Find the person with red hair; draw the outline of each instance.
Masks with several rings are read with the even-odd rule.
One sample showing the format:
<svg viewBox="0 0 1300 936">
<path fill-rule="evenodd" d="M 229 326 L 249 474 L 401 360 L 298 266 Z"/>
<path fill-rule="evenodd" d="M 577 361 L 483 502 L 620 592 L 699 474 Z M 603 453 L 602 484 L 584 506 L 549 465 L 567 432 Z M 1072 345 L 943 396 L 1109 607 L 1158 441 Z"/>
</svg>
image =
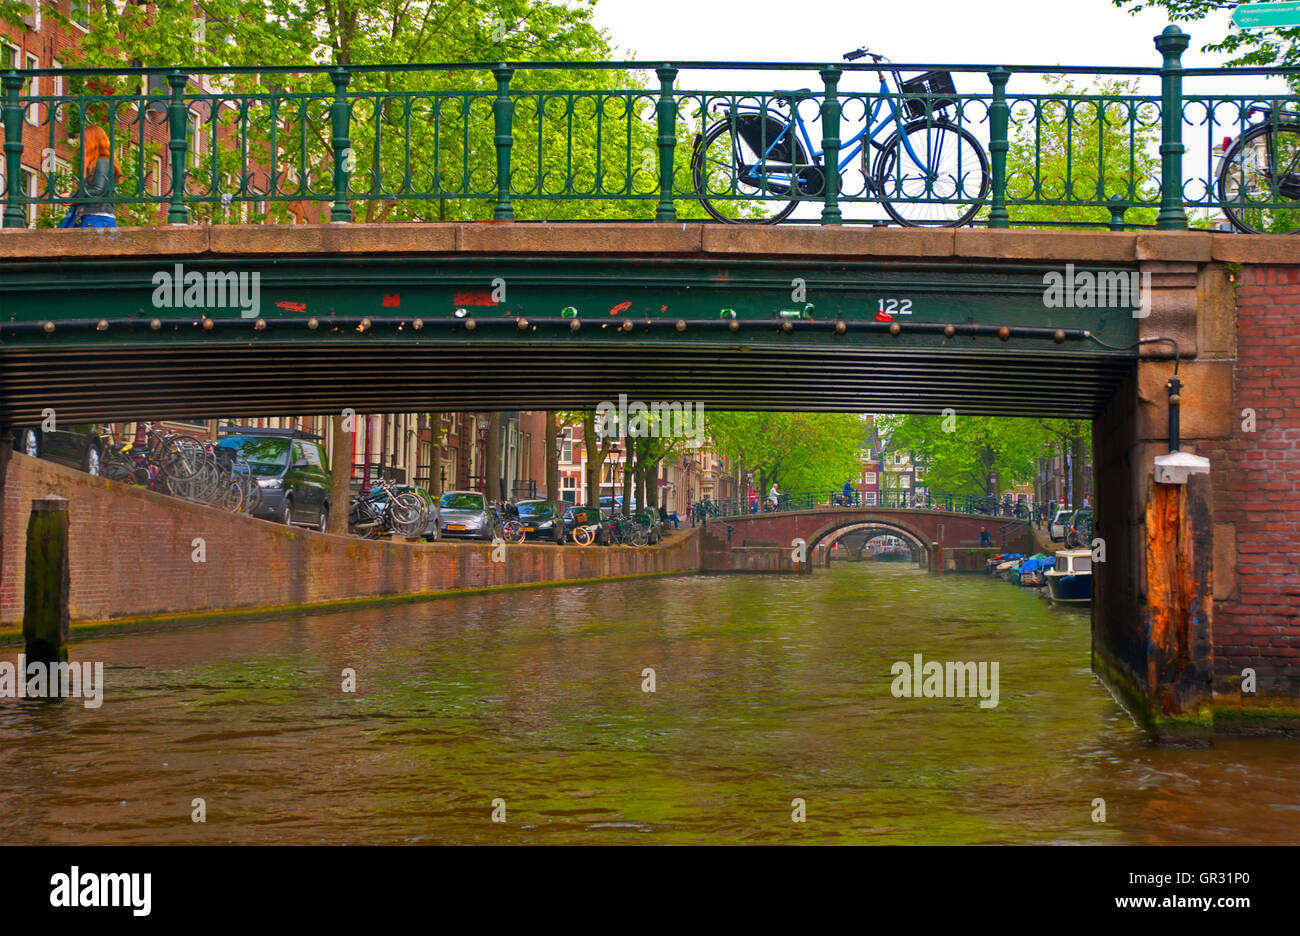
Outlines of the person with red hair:
<svg viewBox="0 0 1300 936">
<path fill-rule="evenodd" d="M 120 166 L 110 156 L 110 142 L 107 134 L 100 126 L 86 126 L 82 136 L 83 158 L 83 183 L 77 201 L 77 216 L 73 226 L 92 228 L 116 227 L 115 207 L 112 201 L 117 181 L 121 176 Z"/>
</svg>

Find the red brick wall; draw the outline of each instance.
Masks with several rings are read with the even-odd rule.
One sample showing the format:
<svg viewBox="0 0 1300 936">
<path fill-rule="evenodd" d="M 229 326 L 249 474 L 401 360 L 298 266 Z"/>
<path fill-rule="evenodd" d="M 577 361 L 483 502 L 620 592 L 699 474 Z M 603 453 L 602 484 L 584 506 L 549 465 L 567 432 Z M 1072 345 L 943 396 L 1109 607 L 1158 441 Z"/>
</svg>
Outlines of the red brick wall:
<svg viewBox="0 0 1300 936">
<path fill-rule="evenodd" d="M 1256 669 L 1260 696 L 1300 696 L 1300 266 L 1245 266 L 1237 277 L 1237 354 L 1232 438 L 1201 451 L 1211 459 L 1215 492 L 1214 512 L 1216 525 L 1235 525 L 1237 581 L 1216 583 L 1216 603 L 1213 625 L 1216 689 L 1235 692 L 1244 666 Z M 1243 409 L 1255 410 L 1255 432 L 1243 432 Z"/>
<path fill-rule="evenodd" d="M 118 618 L 264 607 L 282 607 L 355 598 L 410 594 L 452 589 L 674 571 L 699 571 L 698 538 L 692 531 L 663 545 L 638 549 L 535 545 L 506 546 L 505 563 L 490 562 L 490 545 L 386 543 L 326 535 L 236 515 L 92 477 L 52 463 L 13 454 L 3 488 L 4 563 L 0 581 L 0 628 L 21 625 L 26 524 L 32 499 L 52 493 L 69 498 L 71 530 L 71 613 L 74 623 Z M 207 563 L 192 562 L 193 538 L 204 538 Z"/>
</svg>

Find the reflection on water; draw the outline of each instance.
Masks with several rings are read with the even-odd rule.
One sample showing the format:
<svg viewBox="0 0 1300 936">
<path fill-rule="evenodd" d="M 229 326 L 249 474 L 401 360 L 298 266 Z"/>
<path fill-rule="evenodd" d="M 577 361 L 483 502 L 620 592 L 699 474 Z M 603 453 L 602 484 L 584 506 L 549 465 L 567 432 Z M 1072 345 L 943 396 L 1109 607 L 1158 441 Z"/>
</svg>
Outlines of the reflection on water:
<svg viewBox="0 0 1300 936">
<path fill-rule="evenodd" d="M 355 613 L 296 617 L 91 641 L 74 646 L 74 659 L 105 661 L 106 697 L 97 711 L 76 703 L 0 700 L 0 831 L 4 841 L 54 843 L 875 842 L 1280 843 L 1300 840 L 1300 746 L 1282 739 L 1224 740 L 1207 750 L 1153 749 L 1088 670 L 1088 616 L 1051 610 L 1031 594 L 983 577 L 930 577 L 910 566 L 855 562 L 805 577 L 689 576 L 476 596 Z M 890 692 L 892 662 L 924 659 L 1000 662 L 1000 703 L 983 710 L 976 699 L 895 699 Z M 791 800 L 806 800 L 807 823 L 791 823 Z M 491 823 L 492 800 L 505 799 L 507 823 Z M 356 670 L 357 693 L 340 692 L 345 667 Z M 1106 799 L 1107 823 L 1090 821 L 1095 797 Z M 195 797 L 206 801 L 207 824 L 190 821 Z M 644 668 L 654 668 L 657 692 L 642 692 Z"/>
</svg>

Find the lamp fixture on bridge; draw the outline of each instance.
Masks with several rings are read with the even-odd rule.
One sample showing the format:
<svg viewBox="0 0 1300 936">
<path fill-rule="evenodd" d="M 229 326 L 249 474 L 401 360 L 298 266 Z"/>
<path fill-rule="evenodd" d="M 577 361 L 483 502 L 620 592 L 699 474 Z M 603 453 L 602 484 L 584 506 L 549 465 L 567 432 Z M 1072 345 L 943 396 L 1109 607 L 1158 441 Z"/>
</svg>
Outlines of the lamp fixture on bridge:
<svg viewBox="0 0 1300 936">
<path fill-rule="evenodd" d="M 308 320 L 307 325 L 309 329 L 314 330 L 318 329 L 319 325 L 319 320 L 313 316 Z"/>
<path fill-rule="evenodd" d="M 108 321 L 105 319 L 100 319 L 96 326 L 96 330 L 101 331 L 105 331 L 108 329 L 109 325 Z"/>
<path fill-rule="evenodd" d="M 468 315 L 468 311 L 464 308 L 457 308 L 453 314 L 456 318 L 465 319 Z"/>
<path fill-rule="evenodd" d="M 569 325 L 571 331 L 576 332 L 581 328 L 581 320 L 575 317 L 571 321 Z"/>
<path fill-rule="evenodd" d="M 521 316 L 517 320 L 517 325 L 518 329 L 522 331 L 528 329 L 529 324 L 527 319 Z"/>
<path fill-rule="evenodd" d="M 423 320 L 419 318 L 417 318 L 412 321 L 412 328 L 417 331 L 422 329 L 424 325 Z"/>
<path fill-rule="evenodd" d="M 161 319 L 155 318 L 150 321 L 150 328 L 155 331 L 160 330 L 162 326 Z"/>
<path fill-rule="evenodd" d="M 370 329 L 372 324 L 370 319 L 367 317 L 361 320 L 358 326 L 358 332 L 364 332 Z"/>
<path fill-rule="evenodd" d="M 266 319 L 259 317 L 254 321 L 254 329 L 260 331 L 265 330 L 266 326 Z"/>
</svg>

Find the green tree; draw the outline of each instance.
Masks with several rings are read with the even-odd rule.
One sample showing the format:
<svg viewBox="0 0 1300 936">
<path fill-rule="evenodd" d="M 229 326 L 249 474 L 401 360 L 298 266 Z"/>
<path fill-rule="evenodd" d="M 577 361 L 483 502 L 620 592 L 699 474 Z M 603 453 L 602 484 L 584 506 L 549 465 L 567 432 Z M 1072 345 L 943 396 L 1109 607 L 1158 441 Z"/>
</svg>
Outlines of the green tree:
<svg viewBox="0 0 1300 936">
<path fill-rule="evenodd" d="M 332 83 L 326 74 L 267 74 L 254 70 L 267 65 L 348 65 L 515 61 L 573 62 L 609 59 L 610 39 L 592 21 L 593 0 L 571 3 L 554 0 L 369 0 L 182 0 L 157 4 L 105 3 L 89 11 L 88 32 L 63 56 L 69 66 L 115 68 L 125 64 L 190 68 L 249 67 L 248 73 L 212 78 L 187 89 L 213 105 L 198 129 L 204 152 L 188 173 L 187 192 L 208 202 L 191 204 L 195 221 L 240 221 L 240 205 L 221 206 L 220 195 L 266 195 L 267 211 L 248 220 L 288 221 L 292 207 L 333 202 Z M 496 198 L 495 81 L 488 69 L 356 72 L 349 81 L 353 192 L 413 196 L 357 199 L 352 207 L 357 221 L 467 220 L 489 218 Z M 654 95 L 643 76 L 616 69 L 520 70 L 511 79 L 514 116 L 511 187 L 517 218 L 645 218 L 651 213 L 658 184 Z M 142 105 L 167 93 L 164 83 L 105 77 L 70 83 L 69 92 L 128 97 L 69 109 L 71 123 L 93 122 L 112 128 L 126 174 L 118 189 L 124 198 L 148 198 L 147 173 L 162 144 L 139 145 L 149 113 Z M 130 206 L 123 223 L 153 223 L 160 206 L 141 201 Z M 272 192 L 253 192 L 248 185 L 253 164 L 272 170 Z M 24 4 L 0 0 L 0 16 L 21 15 Z M 693 202 L 678 205 L 684 218 L 700 214 Z M 552 197 L 560 192 L 591 195 L 578 201 Z M 678 147 L 678 172 L 689 157 L 688 146 Z"/>
<path fill-rule="evenodd" d="M 881 415 L 876 419 L 888 451 L 908 453 L 923 460 L 926 467 L 926 484 L 933 493 L 985 496 L 993 493 L 992 476 L 996 472 L 999 487 L 1004 488 L 1033 479 L 1037 460 L 1049 454 L 1048 446 L 1055 441 L 1072 437 L 1069 432 L 1088 432 L 1089 422 L 1076 420 L 1073 431 L 1065 424 L 1070 421 L 978 416 L 958 416 Z"/>
<path fill-rule="evenodd" d="M 861 452 L 865 443 L 866 425 L 858 415 L 833 413 L 717 412 L 707 416 L 707 434 L 717 451 L 753 474 L 755 489 L 765 493 L 774 481 L 787 492 L 814 492 L 838 490 L 845 480 L 856 477 L 862 468 Z"/>
<path fill-rule="evenodd" d="M 1007 201 L 1011 222 L 1024 225 L 1103 224 L 1110 220 L 1109 209 L 1100 205 L 1086 206 L 1077 202 L 1105 203 L 1115 196 L 1127 203 L 1158 202 L 1160 116 L 1154 103 L 1140 96 L 1133 82 L 1104 80 L 1089 88 L 1080 88 L 1063 76 L 1045 76 L 1051 90 L 1044 94 L 1010 95 L 1012 106 L 1007 163 Z M 1157 213 L 1156 207 L 1130 208 L 1124 218 L 1127 224 L 1153 224 Z M 1022 200 L 1038 204 L 1016 204 Z"/>
</svg>

